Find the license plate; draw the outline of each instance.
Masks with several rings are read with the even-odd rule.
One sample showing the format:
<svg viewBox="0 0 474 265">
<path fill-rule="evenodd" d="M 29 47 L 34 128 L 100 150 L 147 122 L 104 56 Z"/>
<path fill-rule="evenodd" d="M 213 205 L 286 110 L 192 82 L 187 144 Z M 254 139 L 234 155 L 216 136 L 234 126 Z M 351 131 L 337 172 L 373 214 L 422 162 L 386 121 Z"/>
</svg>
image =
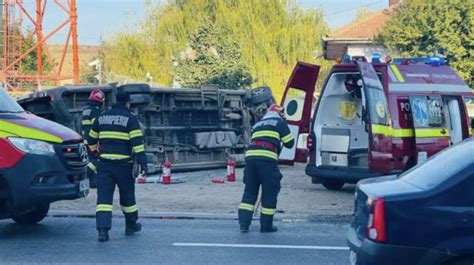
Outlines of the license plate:
<svg viewBox="0 0 474 265">
<path fill-rule="evenodd" d="M 357 254 L 353 251 L 351 249 L 349 257 L 350 261 L 350 264 L 352 265 L 356 265 L 357 263 Z"/>
<path fill-rule="evenodd" d="M 89 184 L 89 179 L 86 179 L 79 182 L 79 191 L 82 192 L 88 190 L 89 190 L 90 185 Z"/>
</svg>

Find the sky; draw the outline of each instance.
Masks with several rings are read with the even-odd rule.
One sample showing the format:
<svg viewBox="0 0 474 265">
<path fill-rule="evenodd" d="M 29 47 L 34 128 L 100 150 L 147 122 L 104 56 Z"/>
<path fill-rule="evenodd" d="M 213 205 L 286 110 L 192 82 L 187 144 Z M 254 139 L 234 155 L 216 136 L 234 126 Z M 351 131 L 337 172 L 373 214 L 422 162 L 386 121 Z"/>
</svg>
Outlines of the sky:
<svg viewBox="0 0 474 265">
<path fill-rule="evenodd" d="M 80 45 L 97 45 L 107 36 L 124 28 L 131 24 L 136 24 L 146 13 L 144 0 L 76 0 L 78 12 L 78 36 Z M 388 6 L 388 0 L 297 0 L 303 8 L 322 8 L 325 13 L 325 20 L 332 30 L 348 24 L 353 20 L 357 10 L 361 8 L 365 8 L 374 11 L 382 9 Z M 48 1 L 47 9 L 44 19 L 44 31 L 45 35 L 62 22 L 66 18 L 65 13 L 54 4 L 53 1 Z M 64 43 L 66 30 L 50 39 L 49 44 L 59 44 Z M 28 10 L 34 10 L 35 6 L 35 0 L 23 0 Z M 156 2 L 162 2 L 165 0 L 149 0 Z M 61 3 L 66 0 L 60 0 Z"/>
</svg>

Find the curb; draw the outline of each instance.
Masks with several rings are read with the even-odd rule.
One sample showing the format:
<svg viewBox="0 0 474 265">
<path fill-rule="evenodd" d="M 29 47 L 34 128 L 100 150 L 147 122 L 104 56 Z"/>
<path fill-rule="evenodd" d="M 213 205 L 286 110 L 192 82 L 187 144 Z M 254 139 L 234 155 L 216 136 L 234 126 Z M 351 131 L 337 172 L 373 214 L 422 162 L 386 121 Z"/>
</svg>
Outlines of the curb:
<svg viewBox="0 0 474 265">
<path fill-rule="evenodd" d="M 140 212 L 139 215 L 141 219 L 150 219 L 173 220 L 228 220 L 237 221 L 238 219 L 236 214 L 218 214 L 206 213 L 184 212 Z M 349 223 L 352 219 L 352 215 L 317 215 L 313 216 L 297 216 L 289 218 L 276 216 L 274 221 L 279 221 L 285 223 L 335 223 L 340 224 Z M 95 218 L 95 213 L 88 211 L 50 211 L 47 217 L 60 218 Z M 114 213 L 113 218 L 123 218 L 123 214 L 119 213 Z M 259 220 L 259 218 L 255 218 L 252 220 Z"/>
</svg>

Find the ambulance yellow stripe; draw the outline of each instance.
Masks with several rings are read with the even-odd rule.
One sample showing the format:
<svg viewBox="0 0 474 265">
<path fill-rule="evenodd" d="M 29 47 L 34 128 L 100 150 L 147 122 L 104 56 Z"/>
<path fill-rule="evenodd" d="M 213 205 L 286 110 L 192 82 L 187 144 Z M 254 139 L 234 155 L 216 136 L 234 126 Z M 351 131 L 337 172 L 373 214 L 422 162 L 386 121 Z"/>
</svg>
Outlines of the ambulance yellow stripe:
<svg viewBox="0 0 474 265">
<path fill-rule="evenodd" d="M 30 128 L 13 123 L 8 122 L 3 120 L 0 120 L 0 126 L 3 130 L 7 130 L 11 132 L 9 136 L 13 136 L 17 135 L 23 138 L 33 139 L 37 140 L 41 140 L 49 142 L 58 143 L 62 143 L 63 141 L 62 139 L 56 136 L 46 132 L 35 129 Z"/>
<path fill-rule="evenodd" d="M 415 132 L 417 138 L 426 138 L 445 137 L 449 137 L 449 133 L 448 129 L 444 128 L 425 128 L 421 129 L 416 129 Z M 443 130 L 444 132 L 444 133 L 442 132 Z"/>
<path fill-rule="evenodd" d="M 380 134 L 393 137 L 397 137 L 401 138 L 406 137 L 414 137 L 415 135 L 413 129 L 404 129 L 398 128 L 400 129 L 394 128 L 389 127 L 391 126 L 373 124 L 371 127 L 372 129 L 372 133 L 376 134 Z"/>
<path fill-rule="evenodd" d="M 391 64 L 390 67 L 393 72 L 397 78 L 399 82 L 405 82 L 404 78 L 400 72 L 396 65 Z"/>
</svg>

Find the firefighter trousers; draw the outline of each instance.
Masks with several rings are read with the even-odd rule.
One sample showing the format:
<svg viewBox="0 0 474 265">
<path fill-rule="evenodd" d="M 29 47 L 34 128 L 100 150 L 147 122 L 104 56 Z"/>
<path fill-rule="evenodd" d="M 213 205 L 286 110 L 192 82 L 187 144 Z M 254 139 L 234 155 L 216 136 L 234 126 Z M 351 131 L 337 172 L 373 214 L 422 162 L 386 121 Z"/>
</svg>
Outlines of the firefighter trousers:
<svg viewBox="0 0 474 265">
<path fill-rule="evenodd" d="M 245 189 L 238 212 L 240 225 L 250 225 L 255 208 L 255 204 L 258 197 L 260 186 L 262 186 L 261 204 L 262 208 L 260 219 L 261 229 L 271 229 L 273 225 L 273 218 L 276 211 L 277 201 L 277 197 L 281 187 L 280 180 L 281 182 L 282 176 L 277 165 L 277 161 L 273 161 L 262 159 L 247 159 L 245 163 L 244 176 Z"/>
<path fill-rule="evenodd" d="M 135 181 L 132 175 L 133 164 L 124 162 L 123 163 L 99 161 L 98 165 L 97 186 L 96 225 L 97 223 L 97 229 L 111 229 L 113 202 L 113 197 L 116 185 L 119 190 L 121 208 L 126 220 L 126 226 L 134 225 L 138 219 L 138 210 L 135 199 Z"/>
</svg>

